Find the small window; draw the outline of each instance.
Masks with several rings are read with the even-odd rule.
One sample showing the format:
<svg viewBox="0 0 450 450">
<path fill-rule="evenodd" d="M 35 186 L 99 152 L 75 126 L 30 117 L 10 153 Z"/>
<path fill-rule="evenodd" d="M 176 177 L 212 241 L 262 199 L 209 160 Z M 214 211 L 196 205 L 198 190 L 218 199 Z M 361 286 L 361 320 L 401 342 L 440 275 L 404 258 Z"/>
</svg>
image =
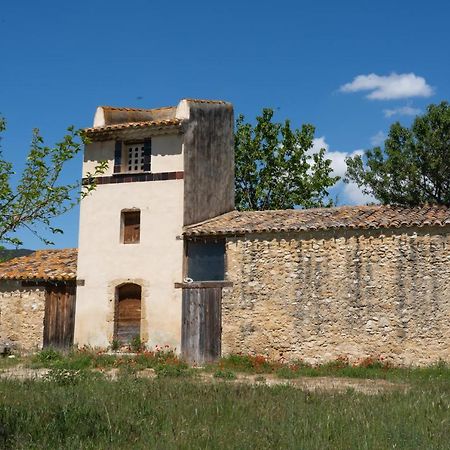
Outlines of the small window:
<svg viewBox="0 0 450 450">
<path fill-rule="evenodd" d="M 140 172 L 144 171 L 144 145 L 142 144 L 127 145 L 127 172 Z"/>
<path fill-rule="evenodd" d="M 140 210 L 134 210 L 132 211 L 122 211 L 121 226 L 121 242 L 125 244 L 134 244 L 139 243 L 140 239 Z"/>
<path fill-rule="evenodd" d="M 122 172 L 131 173 L 151 172 L 151 139 L 147 139 L 142 142 L 124 142 L 121 157 Z"/>
<path fill-rule="evenodd" d="M 209 240 L 207 241 L 187 241 L 186 245 L 187 255 L 187 276 L 194 281 L 211 281 L 224 280 L 225 274 L 225 240 Z"/>
</svg>

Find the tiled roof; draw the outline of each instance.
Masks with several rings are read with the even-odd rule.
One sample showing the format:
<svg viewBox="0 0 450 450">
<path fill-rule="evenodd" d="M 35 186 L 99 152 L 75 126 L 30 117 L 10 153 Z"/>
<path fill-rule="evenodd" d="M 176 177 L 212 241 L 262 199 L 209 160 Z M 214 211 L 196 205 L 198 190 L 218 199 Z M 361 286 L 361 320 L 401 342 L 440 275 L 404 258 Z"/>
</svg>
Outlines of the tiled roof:
<svg viewBox="0 0 450 450">
<path fill-rule="evenodd" d="M 149 128 L 155 130 L 159 130 L 171 127 L 179 127 L 182 122 L 180 119 L 165 119 L 165 120 L 133 122 L 121 123 L 99 127 L 93 127 L 84 129 L 84 131 L 88 137 L 92 137 L 105 134 L 115 131 L 136 129 L 140 129 Z"/>
<path fill-rule="evenodd" d="M 29 255 L 12 259 L 0 264 L 0 279 L 33 280 L 76 280 L 77 253 L 77 249 L 73 248 L 65 249 L 39 250 Z"/>
<path fill-rule="evenodd" d="M 406 227 L 443 226 L 450 224 L 450 208 L 442 206 L 403 207 L 376 205 L 370 206 L 349 206 L 300 210 L 249 211 L 242 212 L 233 211 L 211 219 L 201 223 L 185 227 L 184 235 L 189 236 L 228 235 L 254 233 L 287 232 L 351 228 L 349 229 L 357 229 L 392 228 Z"/>
</svg>

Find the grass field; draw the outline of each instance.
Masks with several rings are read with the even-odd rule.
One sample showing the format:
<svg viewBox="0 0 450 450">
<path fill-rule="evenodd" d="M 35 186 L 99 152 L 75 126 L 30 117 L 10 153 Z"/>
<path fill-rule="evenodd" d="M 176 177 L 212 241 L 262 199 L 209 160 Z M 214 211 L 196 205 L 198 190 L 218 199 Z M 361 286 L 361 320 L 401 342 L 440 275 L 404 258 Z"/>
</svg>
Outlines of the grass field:
<svg viewBox="0 0 450 450">
<path fill-rule="evenodd" d="M 127 357 L 118 357 L 90 352 L 75 352 L 67 356 L 46 351 L 30 359 L 20 359 L 13 362 L 0 361 L 3 366 L 15 364 L 53 368 L 43 380 L 0 380 L 0 448 L 75 449 L 133 449 L 138 448 L 183 449 L 259 449 L 272 448 L 323 449 L 448 449 L 450 440 L 450 369 L 443 364 L 421 369 L 393 369 L 375 362 L 354 368 L 343 359 L 314 369 L 303 365 L 272 364 L 258 357 L 232 356 L 202 370 L 217 375 L 215 383 L 202 383 L 197 376 L 199 369 L 192 370 L 168 352 Z M 234 382 L 232 374 L 243 372 L 278 377 L 293 378 L 308 375 L 386 379 L 409 385 L 407 390 L 396 389 L 369 396 L 349 390 L 345 392 L 308 392 L 288 386 L 247 385 Z M 107 381 L 101 373 L 89 369 L 100 367 L 122 367 L 117 381 Z M 157 375 L 154 379 L 142 379 L 135 376 L 137 370 L 151 366 Z"/>
</svg>

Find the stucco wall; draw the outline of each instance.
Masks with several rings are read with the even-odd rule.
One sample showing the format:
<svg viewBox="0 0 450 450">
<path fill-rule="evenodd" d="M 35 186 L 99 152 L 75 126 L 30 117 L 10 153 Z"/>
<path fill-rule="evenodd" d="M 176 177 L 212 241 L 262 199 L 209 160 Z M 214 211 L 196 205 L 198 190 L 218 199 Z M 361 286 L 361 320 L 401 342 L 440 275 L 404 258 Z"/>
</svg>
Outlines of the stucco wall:
<svg viewBox="0 0 450 450">
<path fill-rule="evenodd" d="M 450 362 L 450 227 L 360 232 L 352 231 L 259 235 L 227 239 L 227 278 L 234 282 L 234 287 L 223 290 L 223 354 L 240 352 L 266 355 L 272 358 L 299 359 L 314 363 L 331 360 L 344 355 L 353 360 L 370 356 L 382 356 L 396 364 L 426 364 L 442 359 Z"/>
<path fill-rule="evenodd" d="M 77 278 L 84 281 L 84 286 L 78 286 L 75 325 L 75 344 L 105 347 L 112 342 L 114 326 L 115 287 L 126 282 L 133 282 L 142 286 L 142 307 L 141 336 L 150 346 L 166 344 L 180 349 L 181 317 L 181 291 L 174 288 L 174 283 L 182 279 L 183 240 L 177 238 L 182 232 L 183 198 L 183 180 L 163 181 L 117 184 L 109 184 L 98 186 L 94 193 L 81 201 Z M 141 210 L 140 242 L 136 244 L 121 244 L 120 239 L 121 210 L 136 208 Z"/>
<path fill-rule="evenodd" d="M 22 287 L 20 282 L 14 281 L 0 281 L 0 343 L 4 343 L 8 342 L 14 345 L 17 349 L 27 351 L 35 350 L 41 348 L 43 343 L 43 334 L 45 307 L 45 289 L 42 287 Z"/>
</svg>

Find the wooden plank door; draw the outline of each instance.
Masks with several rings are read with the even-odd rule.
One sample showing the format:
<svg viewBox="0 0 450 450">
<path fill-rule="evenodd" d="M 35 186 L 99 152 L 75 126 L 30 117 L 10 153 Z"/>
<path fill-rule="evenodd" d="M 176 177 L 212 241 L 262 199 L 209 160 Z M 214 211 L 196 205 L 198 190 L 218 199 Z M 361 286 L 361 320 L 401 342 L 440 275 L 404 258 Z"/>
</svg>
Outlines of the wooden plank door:
<svg viewBox="0 0 450 450">
<path fill-rule="evenodd" d="M 135 337 L 140 337 L 141 315 L 141 300 L 138 298 L 125 298 L 119 300 L 118 304 L 117 319 L 117 329 L 116 338 L 122 343 L 130 343 Z"/>
<path fill-rule="evenodd" d="M 50 347 L 67 348 L 73 345 L 75 312 L 75 287 L 62 284 L 56 285 L 48 285 L 46 288 L 46 298 L 44 324 L 44 337 L 43 341 L 44 347 Z"/>
<path fill-rule="evenodd" d="M 221 353 L 221 305 L 222 289 L 219 287 L 209 288 L 183 288 L 182 301 L 182 358 L 190 362 L 200 364 L 218 359 Z"/>
</svg>

